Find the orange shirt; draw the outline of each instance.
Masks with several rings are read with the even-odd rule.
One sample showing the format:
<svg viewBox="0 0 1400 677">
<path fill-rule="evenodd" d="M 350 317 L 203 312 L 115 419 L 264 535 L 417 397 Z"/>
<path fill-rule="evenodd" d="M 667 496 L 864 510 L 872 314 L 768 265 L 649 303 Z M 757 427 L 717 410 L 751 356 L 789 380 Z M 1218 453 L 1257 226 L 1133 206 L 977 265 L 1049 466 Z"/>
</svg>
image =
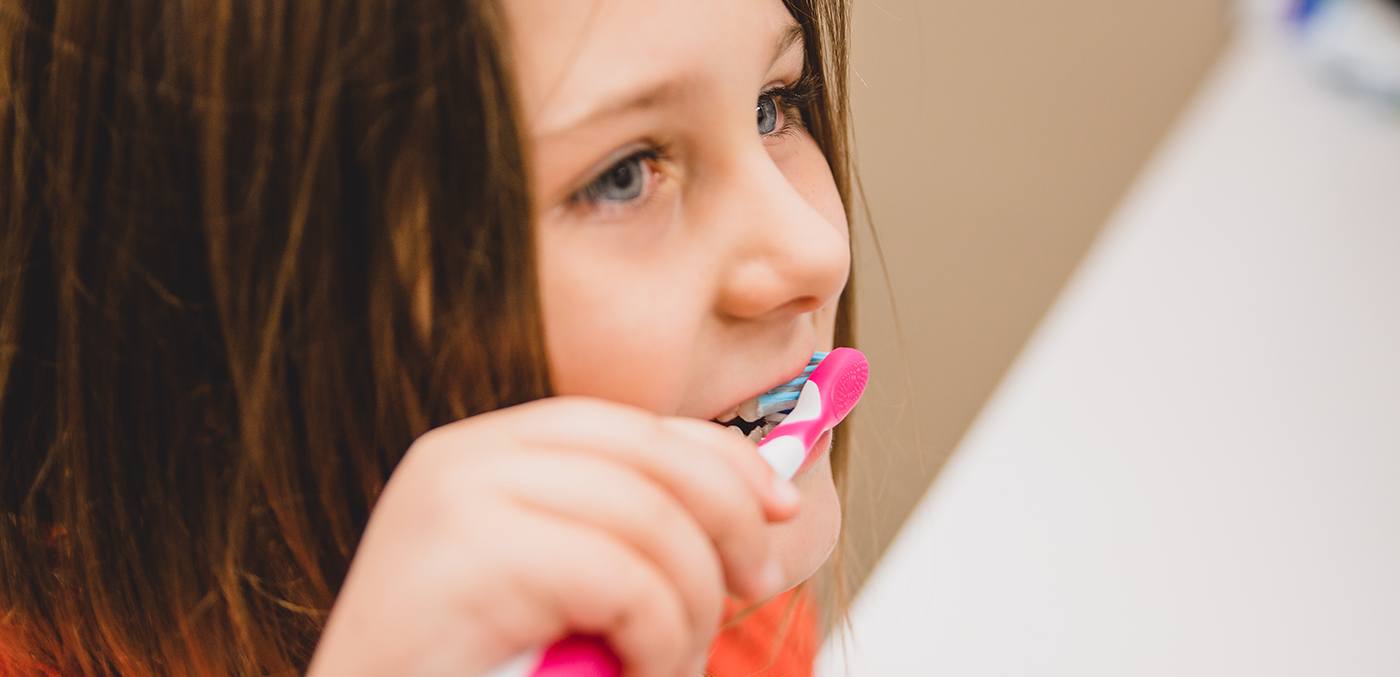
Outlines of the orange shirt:
<svg viewBox="0 0 1400 677">
<path fill-rule="evenodd" d="M 706 677 L 811 677 L 817 652 L 817 615 L 805 585 L 777 596 L 762 605 L 740 621 L 721 631 L 714 641 L 706 668 Z M 32 673 L 52 677 L 60 677 L 61 673 L 42 665 L 31 665 Z M 729 619 L 741 610 L 740 604 L 726 599 L 725 618 Z M 9 664 L 12 668 L 14 663 L 0 661 L 0 673 Z M 790 617 L 786 619 L 789 602 L 794 604 Z"/>
<path fill-rule="evenodd" d="M 713 643 L 706 673 L 708 677 L 811 677 L 818 647 L 816 610 L 805 585 L 773 598 L 736 624 L 722 631 Z M 740 606 L 732 600 L 726 600 L 725 619 L 740 611 Z M 790 619 L 784 622 L 789 603 L 795 596 L 796 600 Z"/>
</svg>

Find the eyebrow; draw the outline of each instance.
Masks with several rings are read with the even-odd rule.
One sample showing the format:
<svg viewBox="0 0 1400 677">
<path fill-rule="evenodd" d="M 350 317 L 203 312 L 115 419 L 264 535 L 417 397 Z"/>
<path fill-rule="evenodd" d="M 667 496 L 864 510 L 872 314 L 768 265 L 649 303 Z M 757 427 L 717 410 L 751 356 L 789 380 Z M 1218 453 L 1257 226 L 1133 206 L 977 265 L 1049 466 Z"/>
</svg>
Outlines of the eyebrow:
<svg viewBox="0 0 1400 677">
<path fill-rule="evenodd" d="M 562 124 L 545 131 L 546 136 L 585 126 L 595 120 L 617 115 L 627 112 L 655 107 L 661 102 L 677 96 L 685 87 L 685 82 L 673 79 L 666 80 L 644 87 L 634 94 L 619 97 L 616 102 L 604 104 L 581 114 Z M 792 47 L 803 42 L 804 38 L 803 28 L 795 23 L 787 23 L 776 42 L 771 62 L 775 62 Z"/>
</svg>

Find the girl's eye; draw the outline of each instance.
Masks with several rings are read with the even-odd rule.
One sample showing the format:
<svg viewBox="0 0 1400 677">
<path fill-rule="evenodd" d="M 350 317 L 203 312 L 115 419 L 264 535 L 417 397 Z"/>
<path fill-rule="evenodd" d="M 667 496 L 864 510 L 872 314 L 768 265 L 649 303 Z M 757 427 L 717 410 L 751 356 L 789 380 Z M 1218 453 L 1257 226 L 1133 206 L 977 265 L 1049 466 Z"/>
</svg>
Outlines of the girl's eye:
<svg viewBox="0 0 1400 677">
<path fill-rule="evenodd" d="M 805 73 L 795 84 L 775 87 L 761 93 L 756 104 L 755 112 L 758 131 L 762 137 L 787 136 L 806 126 L 805 113 L 815 100 L 819 90 L 819 83 L 816 77 Z"/>
<path fill-rule="evenodd" d="M 766 92 L 760 96 L 756 106 L 757 124 L 760 134 L 766 136 L 772 133 L 778 129 L 778 119 L 779 107 L 775 95 Z"/>
<path fill-rule="evenodd" d="M 576 206 L 626 205 L 645 200 L 652 183 L 664 175 L 657 165 L 670 160 L 669 149 L 663 143 L 638 151 L 611 166 L 570 197 L 569 203 Z M 792 134 L 805 127 L 804 113 L 819 91 L 819 80 L 805 73 L 796 83 L 773 88 L 760 94 L 755 109 L 758 132 L 764 137 L 780 137 Z"/>
<path fill-rule="evenodd" d="M 591 204 L 603 202 L 626 203 L 638 199 L 645 191 L 648 175 L 651 170 L 649 163 L 655 160 L 659 154 L 654 150 L 645 150 L 634 154 L 618 162 L 579 191 L 574 197 L 574 201 Z"/>
</svg>

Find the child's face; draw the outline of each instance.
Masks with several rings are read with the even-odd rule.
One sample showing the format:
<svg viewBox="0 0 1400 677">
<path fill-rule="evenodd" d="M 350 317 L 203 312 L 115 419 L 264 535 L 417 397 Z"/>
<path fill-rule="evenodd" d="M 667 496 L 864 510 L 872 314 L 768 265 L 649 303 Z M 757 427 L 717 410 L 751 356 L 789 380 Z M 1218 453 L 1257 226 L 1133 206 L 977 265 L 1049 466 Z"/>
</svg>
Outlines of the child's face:
<svg viewBox="0 0 1400 677">
<path fill-rule="evenodd" d="M 850 273 L 847 221 L 827 163 L 814 139 L 801 127 L 783 131 L 793 114 L 765 91 L 796 83 L 803 70 L 802 40 L 783 40 L 797 26 L 779 0 L 597 0 L 593 1 L 507 0 L 519 90 L 530 141 L 531 184 L 536 198 L 538 254 L 546 343 L 556 393 L 597 396 L 666 414 L 711 419 L 800 372 L 813 351 L 832 348 L 835 306 Z M 791 582 L 806 579 L 829 554 L 841 520 L 828 461 L 825 455 L 795 480 L 805 498 L 798 518 L 769 528 Z"/>
</svg>

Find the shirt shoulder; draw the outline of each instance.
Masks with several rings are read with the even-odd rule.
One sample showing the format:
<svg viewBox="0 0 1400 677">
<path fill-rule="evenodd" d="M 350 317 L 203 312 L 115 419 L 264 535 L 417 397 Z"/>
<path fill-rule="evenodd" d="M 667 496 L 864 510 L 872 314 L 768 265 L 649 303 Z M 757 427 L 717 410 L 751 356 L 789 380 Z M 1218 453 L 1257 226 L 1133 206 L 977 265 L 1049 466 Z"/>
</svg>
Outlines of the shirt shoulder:
<svg viewBox="0 0 1400 677">
<path fill-rule="evenodd" d="M 817 652 L 817 614 L 807 586 L 804 585 L 772 598 L 737 622 L 722 630 L 715 639 L 707 665 L 707 674 L 713 677 L 811 677 Z M 732 600 L 726 600 L 725 619 L 731 618 L 740 611 L 740 606 Z"/>
</svg>

